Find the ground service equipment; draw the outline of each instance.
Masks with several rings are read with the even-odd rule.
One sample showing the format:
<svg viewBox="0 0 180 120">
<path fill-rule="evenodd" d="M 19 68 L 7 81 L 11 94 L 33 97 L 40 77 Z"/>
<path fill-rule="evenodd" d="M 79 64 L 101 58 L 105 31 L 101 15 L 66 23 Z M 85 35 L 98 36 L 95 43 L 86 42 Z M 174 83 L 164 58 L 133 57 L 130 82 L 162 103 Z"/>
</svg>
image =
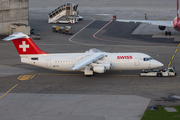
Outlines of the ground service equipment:
<svg viewBox="0 0 180 120">
<path fill-rule="evenodd" d="M 140 76 L 155 76 L 159 77 L 166 76 L 175 76 L 176 74 L 175 68 L 171 67 L 168 67 L 168 69 L 156 70 L 155 70 L 143 71 L 145 70 L 141 71 Z"/>
<path fill-rule="evenodd" d="M 75 23 L 79 21 L 77 20 L 81 20 L 84 19 L 80 16 L 79 15 L 79 11 L 77 11 L 78 4 L 67 3 L 63 5 L 52 11 L 52 12 L 48 14 L 49 20 L 48 18 L 48 23 L 67 23 L 71 24 L 69 23 Z"/>
<path fill-rule="evenodd" d="M 52 26 L 53 33 L 54 32 L 58 32 L 63 34 L 72 35 L 73 34 L 72 27 L 70 26 L 61 27 L 57 26 Z"/>
<path fill-rule="evenodd" d="M 40 34 L 41 33 L 37 33 L 37 34 L 33 36 L 34 40 L 40 40 L 41 39 Z"/>
</svg>

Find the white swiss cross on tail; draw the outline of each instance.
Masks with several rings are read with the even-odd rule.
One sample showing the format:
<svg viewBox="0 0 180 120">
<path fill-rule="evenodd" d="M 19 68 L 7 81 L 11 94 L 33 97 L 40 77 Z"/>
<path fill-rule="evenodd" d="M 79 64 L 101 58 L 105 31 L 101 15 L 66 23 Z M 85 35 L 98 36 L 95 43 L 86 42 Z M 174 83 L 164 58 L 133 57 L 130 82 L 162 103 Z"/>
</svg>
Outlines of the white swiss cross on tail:
<svg viewBox="0 0 180 120">
<path fill-rule="evenodd" d="M 29 44 L 26 44 L 26 41 L 22 41 L 22 45 L 19 45 L 19 48 L 23 48 L 23 52 L 26 52 L 26 49 L 29 48 Z"/>
</svg>

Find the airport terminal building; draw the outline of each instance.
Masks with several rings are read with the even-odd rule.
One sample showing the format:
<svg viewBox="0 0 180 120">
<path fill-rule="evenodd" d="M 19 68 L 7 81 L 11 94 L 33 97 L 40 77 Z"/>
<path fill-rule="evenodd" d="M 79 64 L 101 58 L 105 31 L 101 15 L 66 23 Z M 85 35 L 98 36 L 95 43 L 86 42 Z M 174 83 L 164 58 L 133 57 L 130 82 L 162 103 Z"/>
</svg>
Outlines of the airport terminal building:
<svg viewBox="0 0 180 120">
<path fill-rule="evenodd" d="M 11 34 L 15 32 L 22 31 L 23 29 L 24 33 L 29 34 L 30 32 L 30 27 L 28 26 L 29 22 L 29 0 L 0 0 L 0 35 L 7 35 Z"/>
</svg>

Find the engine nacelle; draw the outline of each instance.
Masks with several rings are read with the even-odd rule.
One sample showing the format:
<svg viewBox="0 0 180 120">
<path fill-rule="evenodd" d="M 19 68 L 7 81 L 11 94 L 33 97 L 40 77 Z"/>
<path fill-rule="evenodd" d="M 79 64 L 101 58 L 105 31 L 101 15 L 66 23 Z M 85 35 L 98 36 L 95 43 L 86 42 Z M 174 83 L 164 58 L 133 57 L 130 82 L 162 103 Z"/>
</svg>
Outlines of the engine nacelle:
<svg viewBox="0 0 180 120">
<path fill-rule="evenodd" d="M 95 66 L 97 67 L 93 67 L 93 71 L 97 73 L 102 73 L 106 72 L 106 68 L 103 66 Z"/>
<path fill-rule="evenodd" d="M 161 30 L 165 30 L 166 28 L 166 26 L 160 26 L 159 24 L 158 28 Z"/>
<path fill-rule="evenodd" d="M 106 70 L 110 70 L 112 66 L 112 64 L 111 63 L 99 60 L 96 62 L 99 64 L 94 64 L 96 63 L 92 64 L 93 67 L 98 66 L 104 66 Z"/>
<path fill-rule="evenodd" d="M 110 64 L 112 63 L 103 63 L 102 65 L 104 66 L 106 70 L 110 70 L 112 65 Z"/>
</svg>

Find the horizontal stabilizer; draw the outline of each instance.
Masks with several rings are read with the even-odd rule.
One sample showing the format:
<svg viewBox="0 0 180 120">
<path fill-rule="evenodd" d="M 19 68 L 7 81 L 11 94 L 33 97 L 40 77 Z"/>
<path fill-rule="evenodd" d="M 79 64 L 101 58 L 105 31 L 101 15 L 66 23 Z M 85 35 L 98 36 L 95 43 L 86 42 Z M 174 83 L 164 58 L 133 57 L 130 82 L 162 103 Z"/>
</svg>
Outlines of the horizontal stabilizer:
<svg viewBox="0 0 180 120">
<path fill-rule="evenodd" d="M 29 36 L 25 34 L 24 34 L 21 32 L 17 33 L 15 33 L 11 35 L 10 35 L 7 37 L 2 40 L 8 41 L 21 38 L 29 38 Z"/>
</svg>

